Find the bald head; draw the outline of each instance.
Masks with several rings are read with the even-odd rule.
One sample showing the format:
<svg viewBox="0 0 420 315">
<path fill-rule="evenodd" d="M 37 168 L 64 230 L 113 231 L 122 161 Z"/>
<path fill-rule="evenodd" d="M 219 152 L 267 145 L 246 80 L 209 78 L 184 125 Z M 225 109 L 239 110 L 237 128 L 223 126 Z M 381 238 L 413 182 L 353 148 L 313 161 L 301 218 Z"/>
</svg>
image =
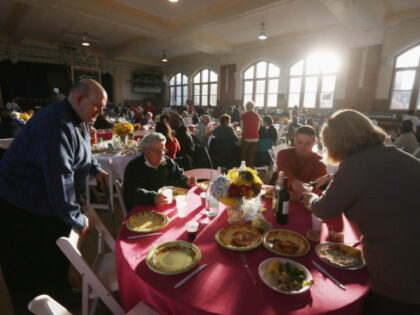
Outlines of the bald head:
<svg viewBox="0 0 420 315">
<path fill-rule="evenodd" d="M 68 99 L 71 105 L 82 120 L 87 123 L 91 123 L 95 121 L 96 117 L 100 114 L 102 114 L 107 101 L 107 94 L 105 90 L 97 81 L 90 79 L 82 79 L 74 84 L 71 88 L 69 94 Z"/>
</svg>

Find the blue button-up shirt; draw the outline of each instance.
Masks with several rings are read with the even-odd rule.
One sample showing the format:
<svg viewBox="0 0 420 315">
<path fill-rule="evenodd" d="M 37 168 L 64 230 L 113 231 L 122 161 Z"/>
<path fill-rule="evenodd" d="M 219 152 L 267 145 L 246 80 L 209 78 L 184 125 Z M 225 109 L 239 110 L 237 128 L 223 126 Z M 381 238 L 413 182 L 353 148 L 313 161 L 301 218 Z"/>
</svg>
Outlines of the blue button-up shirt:
<svg viewBox="0 0 420 315">
<path fill-rule="evenodd" d="M 92 157 L 90 147 L 90 135 L 88 127 L 80 118 L 67 100 L 62 100 L 51 105 L 35 114 L 21 130 L 8 149 L 0 163 L 0 197 L 18 207 L 37 213 L 57 216 L 66 223 L 80 229 L 86 225 L 86 217 L 81 214 L 78 199 L 79 195 L 84 191 L 86 178 L 89 174 L 96 175 L 101 169 L 96 160 Z"/>
</svg>

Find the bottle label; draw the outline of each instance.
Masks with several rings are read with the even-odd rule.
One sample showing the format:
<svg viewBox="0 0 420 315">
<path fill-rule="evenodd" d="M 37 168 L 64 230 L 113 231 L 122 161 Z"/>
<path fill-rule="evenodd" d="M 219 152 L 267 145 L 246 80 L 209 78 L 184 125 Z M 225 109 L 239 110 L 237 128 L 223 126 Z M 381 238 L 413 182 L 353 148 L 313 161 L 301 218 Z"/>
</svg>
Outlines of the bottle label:
<svg viewBox="0 0 420 315">
<path fill-rule="evenodd" d="M 289 212 L 289 201 L 284 201 L 283 204 L 282 210 L 282 214 L 288 214 Z"/>
</svg>

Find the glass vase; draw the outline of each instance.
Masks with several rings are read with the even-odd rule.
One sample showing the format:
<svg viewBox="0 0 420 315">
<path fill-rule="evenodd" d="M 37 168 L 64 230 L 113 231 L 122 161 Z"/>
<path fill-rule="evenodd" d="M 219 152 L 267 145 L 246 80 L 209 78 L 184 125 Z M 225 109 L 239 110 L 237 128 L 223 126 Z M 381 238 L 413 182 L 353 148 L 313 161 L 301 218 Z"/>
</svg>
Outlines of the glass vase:
<svg viewBox="0 0 420 315">
<path fill-rule="evenodd" d="M 123 136 L 119 136 L 120 140 L 120 145 L 121 147 L 125 147 L 127 145 L 127 141 L 128 139 L 127 135 L 121 135 Z"/>
<path fill-rule="evenodd" d="M 245 221 L 246 215 L 239 207 L 235 206 L 236 207 L 231 207 L 227 208 L 228 222 L 230 224 L 245 224 Z"/>
</svg>

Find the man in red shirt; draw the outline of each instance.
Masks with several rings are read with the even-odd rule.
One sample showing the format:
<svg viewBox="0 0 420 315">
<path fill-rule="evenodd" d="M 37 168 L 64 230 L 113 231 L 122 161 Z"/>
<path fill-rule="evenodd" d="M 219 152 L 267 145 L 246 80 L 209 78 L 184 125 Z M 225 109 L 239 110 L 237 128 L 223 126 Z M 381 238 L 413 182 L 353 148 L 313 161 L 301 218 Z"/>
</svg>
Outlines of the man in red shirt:
<svg viewBox="0 0 420 315">
<path fill-rule="evenodd" d="M 277 172 L 283 171 L 285 176 L 288 177 L 288 182 L 290 194 L 292 200 L 300 200 L 303 194 L 306 190 L 303 184 L 314 180 L 326 174 L 326 165 L 321 161 L 322 157 L 311 150 L 316 142 L 315 137 L 315 130 L 310 126 L 305 125 L 297 129 L 294 139 L 295 146 L 292 148 L 281 150 L 277 156 Z M 313 191 L 320 193 L 317 189 Z"/>
<path fill-rule="evenodd" d="M 246 161 L 247 166 L 253 167 L 259 138 L 258 132 L 260 124 L 260 117 L 254 111 L 255 104 L 251 101 L 246 103 L 246 112 L 241 115 L 242 142 L 241 147 L 241 159 Z"/>
</svg>

